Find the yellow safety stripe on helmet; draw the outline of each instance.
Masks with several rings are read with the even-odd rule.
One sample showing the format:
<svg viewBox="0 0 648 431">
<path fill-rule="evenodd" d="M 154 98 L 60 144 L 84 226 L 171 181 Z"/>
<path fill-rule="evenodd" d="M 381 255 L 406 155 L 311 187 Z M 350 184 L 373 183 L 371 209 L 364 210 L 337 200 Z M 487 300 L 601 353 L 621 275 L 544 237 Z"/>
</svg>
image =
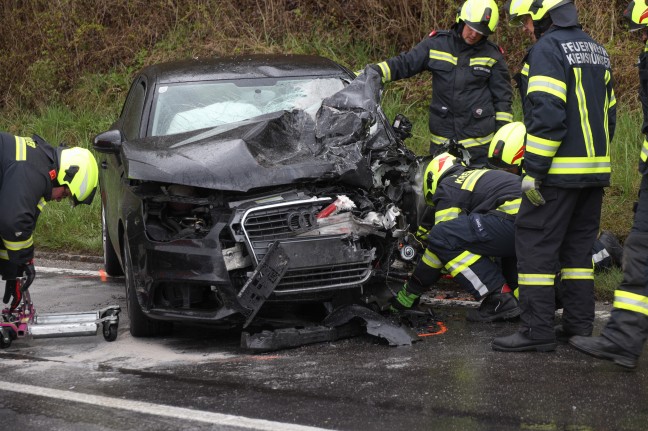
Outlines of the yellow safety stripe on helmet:
<svg viewBox="0 0 648 431">
<path fill-rule="evenodd" d="M 38 203 L 37 206 L 38 210 L 42 212 L 43 208 L 47 205 L 47 201 L 43 198 L 41 198 Z"/>
<path fill-rule="evenodd" d="M 446 263 L 445 267 L 454 278 L 456 276 L 471 265 L 475 263 L 481 256 L 472 253 L 468 251 L 464 251 L 460 255 Z"/>
<path fill-rule="evenodd" d="M 426 249 L 426 250 L 422 258 L 422 261 L 428 266 L 435 269 L 440 269 L 444 266 L 443 265 L 439 258 L 433 253 Z"/>
<path fill-rule="evenodd" d="M 443 145 L 447 140 L 448 139 L 437 135 L 431 134 L 430 133 L 432 143 L 439 145 Z"/>
<path fill-rule="evenodd" d="M 507 214 L 516 215 L 518 212 L 521 202 L 521 198 L 517 198 L 517 199 L 506 201 L 498 207 L 496 209 Z"/>
<path fill-rule="evenodd" d="M 9 260 L 9 258 L 7 250 L 1 249 L 0 250 L 0 259 L 5 260 Z"/>
<path fill-rule="evenodd" d="M 435 224 L 436 224 L 452 220 L 458 217 L 461 210 L 458 208 L 455 207 L 435 212 Z"/>
<path fill-rule="evenodd" d="M 17 136 L 15 136 L 16 153 L 15 160 L 18 161 L 25 161 L 26 159 L 26 143 L 24 138 Z"/>
<path fill-rule="evenodd" d="M 594 280 L 594 272 L 592 267 L 589 268 L 562 268 L 561 273 L 561 280 L 567 280 L 569 279 L 574 280 Z"/>
<path fill-rule="evenodd" d="M 549 285 L 554 286 L 555 274 L 526 274 L 520 273 L 518 276 L 518 285 Z"/>
<path fill-rule="evenodd" d="M 30 237 L 27 239 L 23 241 L 9 241 L 5 239 L 3 239 L 3 241 L 4 245 L 7 250 L 16 251 L 17 251 L 29 248 L 29 247 L 33 246 L 33 238 L 30 234 Z"/>
<path fill-rule="evenodd" d="M 386 61 L 379 63 L 378 66 L 381 70 L 383 75 L 383 82 L 387 82 L 391 81 L 391 71 L 389 66 Z"/>
<path fill-rule="evenodd" d="M 469 64 L 471 66 L 482 66 L 491 67 L 497 63 L 497 60 L 493 58 L 487 57 L 474 57 L 476 58 L 471 58 Z"/>
<path fill-rule="evenodd" d="M 648 316 L 648 297 L 621 290 L 615 290 L 615 300 L 612 306 L 617 309 L 623 309 L 643 314 Z"/>
<path fill-rule="evenodd" d="M 537 75 L 529 78 L 529 84 L 527 94 L 534 92 L 544 92 L 552 95 L 560 99 L 564 102 L 566 102 L 567 91 L 567 87 L 565 83 L 549 76 Z"/>
<path fill-rule="evenodd" d="M 473 191 L 475 186 L 478 181 L 488 170 L 484 169 L 480 169 L 472 172 L 465 178 L 464 182 L 461 187 L 462 190 L 467 190 L 471 192 Z"/>
<path fill-rule="evenodd" d="M 513 116 L 511 113 L 505 112 L 496 112 L 496 116 L 495 117 L 496 121 L 512 122 L 513 120 Z"/>
<path fill-rule="evenodd" d="M 468 138 L 459 141 L 459 143 L 465 148 L 469 148 L 477 146 L 489 144 L 492 139 L 494 135 L 494 133 L 492 133 L 484 137 Z"/>
<path fill-rule="evenodd" d="M 528 77 L 529 69 L 529 64 L 525 62 L 521 70 L 521 74 Z"/>
<path fill-rule="evenodd" d="M 429 58 L 438 60 L 448 62 L 456 66 L 457 64 L 457 57 L 453 56 L 449 53 L 441 51 L 431 49 L 429 52 Z"/>
<path fill-rule="evenodd" d="M 645 138 L 644 137 L 643 145 L 641 150 L 640 159 L 644 162 L 646 162 L 648 159 L 648 140 Z"/>
<path fill-rule="evenodd" d="M 526 147 L 525 151 L 529 153 L 547 157 L 554 157 L 562 141 L 556 141 L 542 138 L 528 133 L 526 140 Z"/>
<path fill-rule="evenodd" d="M 578 102 L 581 126 L 587 154 L 588 157 L 594 156 L 595 152 L 592 131 L 589 122 L 589 115 L 586 98 L 585 91 L 582 84 L 582 70 L 578 67 L 573 68 L 575 79 L 575 91 Z"/>
<path fill-rule="evenodd" d="M 553 158 L 551 166 L 548 172 L 550 174 L 588 174 L 611 173 L 611 165 L 609 156 L 603 156 L 599 157 L 557 157 Z"/>
</svg>

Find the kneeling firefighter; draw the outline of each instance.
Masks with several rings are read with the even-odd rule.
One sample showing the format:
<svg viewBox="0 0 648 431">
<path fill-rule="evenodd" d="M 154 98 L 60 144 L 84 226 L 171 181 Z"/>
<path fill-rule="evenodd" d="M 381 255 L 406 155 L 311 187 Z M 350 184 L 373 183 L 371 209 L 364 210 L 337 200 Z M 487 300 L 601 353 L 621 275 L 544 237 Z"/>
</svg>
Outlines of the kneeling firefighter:
<svg viewBox="0 0 648 431">
<path fill-rule="evenodd" d="M 15 308 L 20 301 L 23 292 L 28 288 L 35 278 L 33 236 L 37 220 L 46 203 L 52 200 L 59 201 L 66 197 L 70 197 L 73 205 L 91 203 L 98 184 L 98 168 L 95 158 L 89 150 L 82 148 L 69 148 L 62 145 L 55 149 L 39 136 L 21 137 L 0 132 L 0 273 L 6 282 L 3 302 L 7 304 L 12 297 L 11 308 Z M 21 286 L 16 279 L 26 276 L 26 282 Z"/>
<path fill-rule="evenodd" d="M 444 153 L 434 158 L 427 166 L 423 179 L 423 192 L 427 203 L 434 214 L 434 224 L 427 234 L 427 249 L 407 282 L 392 300 L 391 311 L 401 311 L 412 307 L 421 294 L 439 279 L 444 268 L 457 282 L 477 299 L 483 299 L 479 309 L 468 311 L 467 320 L 484 322 L 510 319 L 520 315 L 518 303 L 504 277 L 499 265 L 490 258 L 502 257 L 502 264 L 515 263 L 514 221 L 520 202 L 520 177 L 507 172 L 487 169 L 469 170 L 453 155 Z"/>
</svg>

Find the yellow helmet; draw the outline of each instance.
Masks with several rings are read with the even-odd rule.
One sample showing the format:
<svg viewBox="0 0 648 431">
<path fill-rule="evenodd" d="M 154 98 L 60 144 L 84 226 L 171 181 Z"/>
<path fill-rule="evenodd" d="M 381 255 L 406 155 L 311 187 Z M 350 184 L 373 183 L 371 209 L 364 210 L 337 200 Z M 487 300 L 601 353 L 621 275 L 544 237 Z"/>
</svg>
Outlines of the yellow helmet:
<svg viewBox="0 0 648 431">
<path fill-rule="evenodd" d="M 508 0 L 505 7 L 509 16 L 509 23 L 512 25 L 522 25 L 522 18 L 526 15 L 530 15 L 533 21 L 537 21 L 543 18 L 550 10 L 568 3 L 572 3 L 574 0 Z"/>
<path fill-rule="evenodd" d="M 436 191 L 438 183 L 447 172 L 453 167 L 461 165 L 459 159 L 449 153 L 445 152 L 433 158 L 426 167 L 423 179 L 423 192 L 427 205 L 433 205 L 433 196 Z"/>
<path fill-rule="evenodd" d="M 459 11 L 456 18 L 457 22 L 462 21 L 474 30 L 485 36 L 491 35 L 495 31 L 499 18 L 499 11 L 495 0 L 467 0 L 462 6 Z"/>
<path fill-rule="evenodd" d="M 59 165 L 57 181 L 60 186 L 67 185 L 71 193 L 71 197 L 74 205 L 81 204 L 89 204 L 92 202 L 98 183 L 98 168 L 97 163 L 93 155 L 88 149 L 77 147 L 70 148 L 64 147 L 59 147 Z"/>
<path fill-rule="evenodd" d="M 632 0 L 628 5 L 623 14 L 623 16 L 627 21 L 631 31 L 638 30 L 648 25 L 648 6 L 644 0 Z"/>
<path fill-rule="evenodd" d="M 495 134 L 489 146 L 488 159 L 489 164 L 496 168 L 509 168 L 520 167 L 523 160 L 525 149 L 526 128 L 522 122 L 511 122 L 500 128 Z"/>
</svg>

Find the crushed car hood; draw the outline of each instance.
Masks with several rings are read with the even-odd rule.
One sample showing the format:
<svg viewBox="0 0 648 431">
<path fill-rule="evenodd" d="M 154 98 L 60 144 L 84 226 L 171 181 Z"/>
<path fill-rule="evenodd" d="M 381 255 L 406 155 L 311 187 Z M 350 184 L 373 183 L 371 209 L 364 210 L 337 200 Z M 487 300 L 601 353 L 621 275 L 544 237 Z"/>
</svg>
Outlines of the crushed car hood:
<svg viewBox="0 0 648 431">
<path fill-rule="evenodd" d="M 372 152 L 393 145 L 381 120 L 380 101 L 382 84 L 380 75 L 370 67 L 341 91 L 326 99 L 314 119 L 302 110 L 283 111 L 212 129 L 167 136 L 149 138 L 123 143 L 122 154 L 127 176 L 131 179 L 172 183 L 228 191 L 246 192 L 256 188 L 283 185 L 317 179 L 334 179 L 368 189 L 372 186 L 371 158 Z"/>
</svg>

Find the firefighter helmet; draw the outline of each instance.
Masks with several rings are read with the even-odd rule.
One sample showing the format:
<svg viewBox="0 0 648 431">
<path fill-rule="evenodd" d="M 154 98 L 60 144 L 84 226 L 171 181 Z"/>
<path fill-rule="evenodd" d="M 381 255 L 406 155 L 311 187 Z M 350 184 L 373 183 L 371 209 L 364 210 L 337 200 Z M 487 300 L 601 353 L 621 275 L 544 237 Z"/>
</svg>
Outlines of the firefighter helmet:
<svg viewBox="0 0 648 431">
<path fill-rule="evenodd" d="M 495 134 L 490 144 L 488 155 L 488 160 L 489 164 L 496 168 L 502 168 L 506 169 L 520 167 L 524 158 L 526 129 L 522 122 L 511 122 L 500 128 Z"/>
<path fill-rule="evenodd" d="M 438 182 L 442 179 L 444 175 L 450 171 L 453 167 L 461 165 L 461 163 L 459 159 L 449 153 L 445 152 L 433 158 L 426 167 L 423 180 L 423 192 L 427 205 L 433 205 L 432 197 L 436 191 Z"/>
<path fill-rule="evenodd" d="M 648 6 L 644 0 L 632 0 L 628 5 L 623 14 L 623 17 L 627 20 L 630 30 L 633 31 L 638 30 L 644 27 L 648 26 Z"/>
<path fill-rule="evenodd" d="M 509 23 L 512 25 L 522 25 L 522 18 L 526 15 L 530 15 L 533 21 L 538 21 L 545 17 L 550 10 L 568 3 L 573 3 L 573 0 L 508 0 L 505 6 L 509 16 Z"/>
<path fill-rule="evenodd" d="M 93 155 L 88 149 L 77 147 L 70 148 L 64 147 L 59 147 L 59 166 L 57 180 L 59 186 L 67 185 L 70 191 L 73 204 L 91 204 L 98 184 L 98 168 L 97 163 Z"/>
<path fill-rule="evenodd" d="M 472 29 L 485 36 L 491 35 L 495 31 L 499 18 L 499 11 L 495 0 L 467 0 L 462 6 L 459 11 L 456 18 L 457 22 L 462 21 Z"/>
</svg>

